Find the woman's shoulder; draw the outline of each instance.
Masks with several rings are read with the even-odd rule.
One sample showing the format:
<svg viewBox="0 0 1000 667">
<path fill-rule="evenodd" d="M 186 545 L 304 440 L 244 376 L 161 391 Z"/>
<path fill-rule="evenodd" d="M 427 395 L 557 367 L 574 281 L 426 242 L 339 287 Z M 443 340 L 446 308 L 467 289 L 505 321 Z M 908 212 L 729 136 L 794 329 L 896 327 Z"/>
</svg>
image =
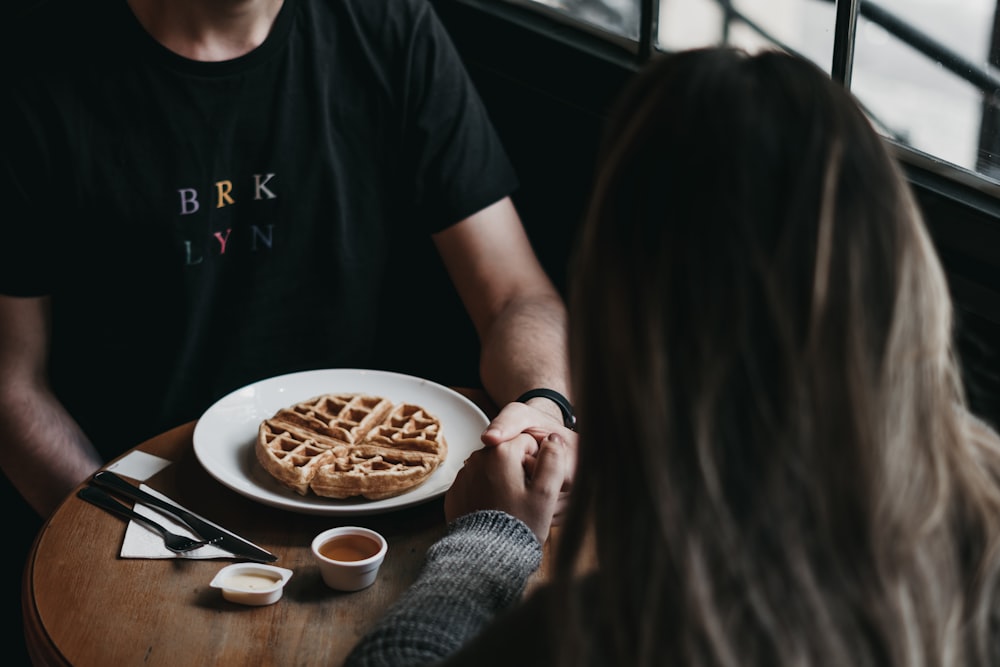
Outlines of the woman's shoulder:
<svg viewBox="0 0 1000 667">
<path fill-rule="evenodd" d="M 996 447 L 1000 447 L 1000 435 L 994 426 L 983 418 L 965 409 L 963 416 L 963 421 L 966 431 L 966 435 L 977 442 L 990 446 Z"/>
<path fill-rule="evenodd" d="M 558 665 L 566 642 L 571 636 L 586 637 L 589 644 L 603 635 L 593 627 L 596 620 L 592 612 L 596 607 L 596 578 L 589 576 L 572 583 L 568 593 L 551 583 L 541 585 L 531 591 L 522 604 L 516 605 L 501 614 L 479 635 L 445 662 L 441 667 L 456 667 L 460 665 L 473 665 L 485 667 L 517 665 L 525 667 Z M 592 657 L 602 654 L 599 646 L 590 646 L 580 654 Z M 518 641 L 511 641 L 511 637 L 517 637 Z"/>
<path fill-rule="evenodd" d="M 998 484 L 1000 484 L 1000 435 L 994 426 L 985 419 L 963 408 L 960 418 L 961 435 L 976 463 L 992 473 L 995 477 Z"/>
</svg>

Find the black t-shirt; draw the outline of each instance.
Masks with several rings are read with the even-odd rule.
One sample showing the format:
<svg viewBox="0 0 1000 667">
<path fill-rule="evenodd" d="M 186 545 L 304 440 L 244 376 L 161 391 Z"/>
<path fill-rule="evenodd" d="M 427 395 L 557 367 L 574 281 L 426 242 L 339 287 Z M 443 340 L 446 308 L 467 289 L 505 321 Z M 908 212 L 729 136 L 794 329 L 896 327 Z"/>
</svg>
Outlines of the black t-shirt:
<svg viewBox="0 0 1000 667">
<path fill-rule="evenodd" d="M 107 457 L 169 427 L 195 418 L 215 400 L 250 381 L 309 368 L 377 366 L 376 330 L 419 319 L 419 299 L 407 300 L 404 287 L 386 284 L 390 247 L 401 239 L 425 238 L 511 193 L 515 178 L 483 108 L 441 24 L 426 0 L 286 0 L 265 43 L 232 62 L 193 62 L 171 52 L 147 35 L 123 1 L 85 3 L 53 0 L 31 14 L 7 105 L 15 119 L 5 127 L 0 162 L 0 199 L 3 203 L 0 294 L 52 296 L 54 324 L 51 372 L 56 393 Z"/>
</svg>

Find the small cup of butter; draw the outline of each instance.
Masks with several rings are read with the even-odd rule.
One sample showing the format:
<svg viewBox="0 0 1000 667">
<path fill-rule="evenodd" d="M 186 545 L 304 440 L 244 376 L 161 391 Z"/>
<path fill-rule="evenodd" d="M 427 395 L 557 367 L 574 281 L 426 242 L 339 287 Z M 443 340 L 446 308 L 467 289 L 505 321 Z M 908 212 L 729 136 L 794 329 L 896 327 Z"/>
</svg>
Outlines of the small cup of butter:
<svg viewBox="0 0 1000 667">
<path fill-rule="evenodd" d="M 211 581 L 210 586 L 221 589 L 224 598 L 232 602 L 246 605 L 259 606 L 272 604 L 281 598 L 284 586 L 293 574 L 291 570 L 264 564 L 252 563 L 235 563 L 222 568 Z"/>
<path fill-rule="evenodd" d="M 319 566 L 322 579 L 330 588 L 342 591 L 357 591 L 372 585 L 387 552 L 387 543 L 384 537 L 378 533 L 366 528 L 354 526 L 344 526 L 327 530 L 316 535 L 311 546 L 314 557 Z"/>
</svg>

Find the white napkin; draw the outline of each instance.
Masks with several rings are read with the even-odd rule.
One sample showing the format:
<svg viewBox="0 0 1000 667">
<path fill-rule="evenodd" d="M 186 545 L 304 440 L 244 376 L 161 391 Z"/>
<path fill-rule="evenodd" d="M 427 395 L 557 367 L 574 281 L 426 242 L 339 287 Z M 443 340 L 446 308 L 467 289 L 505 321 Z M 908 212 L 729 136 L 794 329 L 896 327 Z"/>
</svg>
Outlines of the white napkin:
<svg viewBox="0 0 1000 667">
<path fill-rule="evenodd" d="M 106 467 L 108 471 L 113 471 L 120 475 L 139 481 L 145 481 L 172 463 L 167 459 L 140 451 L 132 451 Z"/>
<path fill-rule="evenodd" d="M 191 551 L 180 554 L 167 550 L 160 535 L 152 530 L 131 520 L 127 526 L 120 554 L 121 558 L 154 559 L 179 558 L 195 559 L 234 558 L 233 554 L 212 545 L 207 545 Z M 172 532 L 191 537 L 196 537 L 186 525 L 136 502 L 134 509 L 138 514 L 149 517 Z M 139 488 L 155 496 L 166 499 L 164 495 L 142 483 Z"/>
</svg>

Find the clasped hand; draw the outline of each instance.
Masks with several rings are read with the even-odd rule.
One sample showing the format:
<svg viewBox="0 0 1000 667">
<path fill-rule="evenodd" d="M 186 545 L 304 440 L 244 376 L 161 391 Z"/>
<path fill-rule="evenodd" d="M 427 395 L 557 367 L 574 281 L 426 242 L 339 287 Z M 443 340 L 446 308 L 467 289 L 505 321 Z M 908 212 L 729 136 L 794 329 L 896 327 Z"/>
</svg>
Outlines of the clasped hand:
<svg viewBox="0 0 1000 667">
<path fill-rule="evenodd" d="M 506 512 L 524 521 L 543 544 L 552 524 L 556 523 L 566 504 L 575 469 L 577 434 L 541 411 L 521 403 L 512 403 L 505 406 L 481 436 L 485 447 L 470 454 L 445 497 L 445 513 L 448 521 L 477 510 L 494 509 Z"/>
</svg>

